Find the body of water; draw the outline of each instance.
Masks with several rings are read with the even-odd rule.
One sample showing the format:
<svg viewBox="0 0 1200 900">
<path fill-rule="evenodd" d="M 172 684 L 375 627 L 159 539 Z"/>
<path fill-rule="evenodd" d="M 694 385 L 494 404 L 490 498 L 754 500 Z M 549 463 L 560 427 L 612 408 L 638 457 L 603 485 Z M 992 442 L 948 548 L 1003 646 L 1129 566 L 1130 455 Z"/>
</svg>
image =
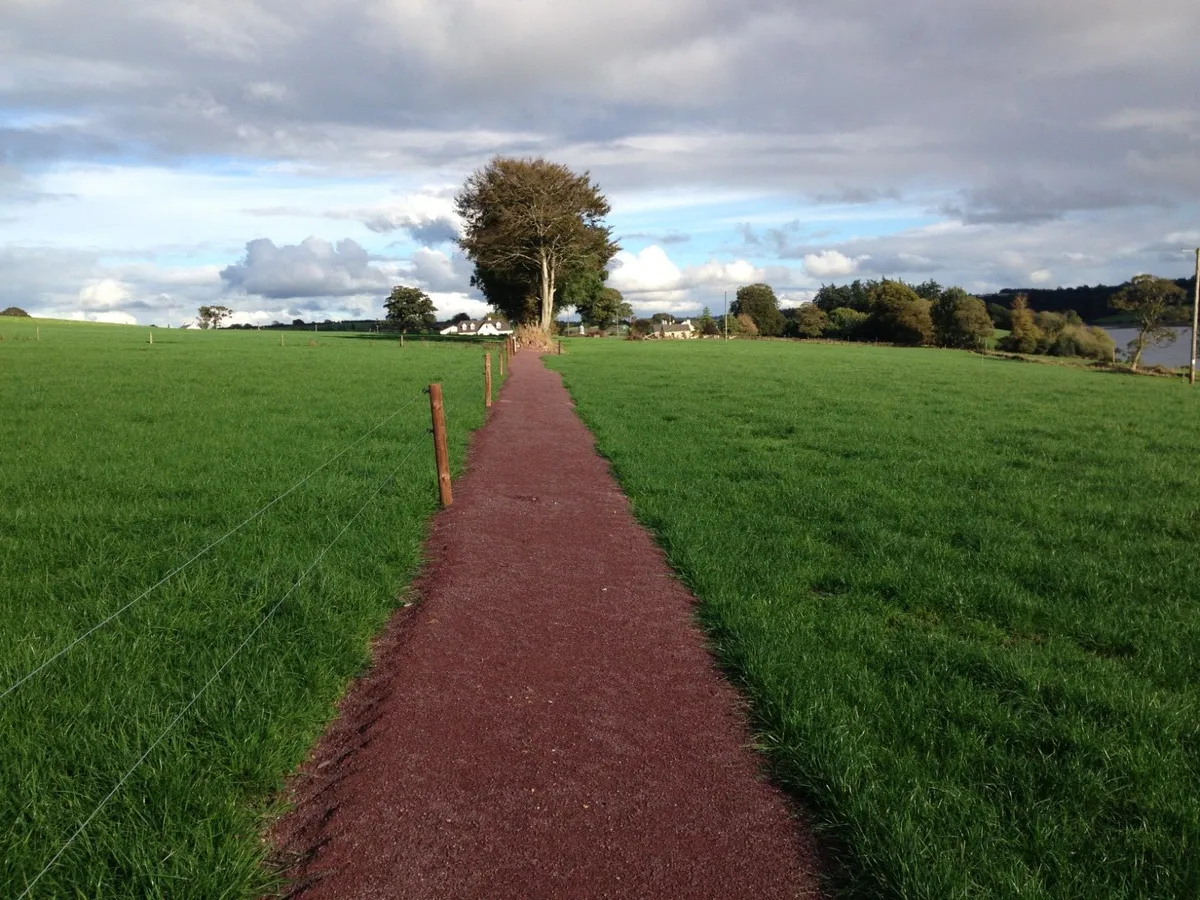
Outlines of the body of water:
<svg viewBox="0 0 1200 900">
<path fill-rule="evenodd" d="M 1144 364 L 1157 364 L 1171 367 L 1188 366 L 1191 346 L 1191 327 L 1176 327 L 1172 329 L 1178 336 L 1175 343 L 1163 348 L 1146 350 L 1142 359 Z M 1137 334 L 1137 330 L 1132 328 L 1116 328 L 1106 327 L 1105 329 L 1115 341 L 1119 356 L 1124 351 L 1128 343 Z"/>
</svg>

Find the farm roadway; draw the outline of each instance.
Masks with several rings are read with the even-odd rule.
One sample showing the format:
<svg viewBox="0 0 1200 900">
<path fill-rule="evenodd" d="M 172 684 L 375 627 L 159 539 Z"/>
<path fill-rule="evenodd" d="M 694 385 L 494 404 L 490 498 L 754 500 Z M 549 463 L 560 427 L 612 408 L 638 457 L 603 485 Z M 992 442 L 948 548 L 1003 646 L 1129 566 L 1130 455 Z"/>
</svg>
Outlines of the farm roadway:
<svg viewBox="0 0 1200 900">
<path fill-rule="evenodd" d="M 764 898 L 819 897 L 815 842 L 785 798 L 763 778 L 735 692 L 719 675 L 692 620 L 694 598 L 674 579 L 652 538 L 637 522 L 560 381 L 532 352 L 519 354 L 486 426 L 474 435 L 467 472 L 455 485 L 455 503 L 435 517 L 428 545 L 430 563 L 416 586 L 419 604 L 397 614 L 376 647 L 376 666 L 350 690 L 335 722 L 292 787 L 297 807 L 271 833 L 296 898 Z"/>
</svg>

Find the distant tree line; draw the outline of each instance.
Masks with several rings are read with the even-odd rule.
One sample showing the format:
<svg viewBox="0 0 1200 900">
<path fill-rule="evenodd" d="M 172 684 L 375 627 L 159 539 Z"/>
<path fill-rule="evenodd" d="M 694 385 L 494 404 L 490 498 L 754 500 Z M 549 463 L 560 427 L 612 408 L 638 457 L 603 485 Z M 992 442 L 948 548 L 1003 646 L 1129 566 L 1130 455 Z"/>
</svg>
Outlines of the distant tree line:
<svg viewBox="0 0 1200 900">
<path fill-rule="evenodd" d="M 992 309 L 993 305 L 1001 309 L 1011 309 L 1015 298 L 1020 295 L 1024 296 L 1028 306 L 1044 311 L 1063 313 L 1074 311 L 1084 322 L 1091 323 L 1123 313 L 1121 307 L 1114 300 L 1127 287 L 1127 283 L 1119 285 L 1105 285 L 1065 287 L 1050 289 L 1026 288 L 1004 289 L 996 293 L 980 295 L 981 299 Z M 1170 279 L 1170 282 L 1191 297 L 1194 286 L 1194 278 Z"/>
</svg>

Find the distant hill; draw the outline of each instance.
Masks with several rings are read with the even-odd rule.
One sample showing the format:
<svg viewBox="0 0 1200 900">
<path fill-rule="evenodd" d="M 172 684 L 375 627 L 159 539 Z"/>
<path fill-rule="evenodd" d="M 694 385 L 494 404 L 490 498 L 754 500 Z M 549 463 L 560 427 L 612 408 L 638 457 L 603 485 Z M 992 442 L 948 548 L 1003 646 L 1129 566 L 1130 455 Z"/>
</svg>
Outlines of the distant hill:
<svg viewBox="0 0 1200 900">
<path fill-rule="evenodd" d="M 979 295 L 985 303 L 996 303 L 1011 309 L 1012 298 L 1017 294 L 1025 294 L 1032 309 L 1040 311 L 1063 312 L 1074 309 L 1084 321 L 1090 323 L 1119 314 L 1120 311 L 1110 308 L 1109 301 L 1124 285 L 1098 285 L 1048 289 L 1040 288 L 1007 288 L 993 294 Z M 1194 278 L 1174 279 L 1191 300 Z"/>
</svg>

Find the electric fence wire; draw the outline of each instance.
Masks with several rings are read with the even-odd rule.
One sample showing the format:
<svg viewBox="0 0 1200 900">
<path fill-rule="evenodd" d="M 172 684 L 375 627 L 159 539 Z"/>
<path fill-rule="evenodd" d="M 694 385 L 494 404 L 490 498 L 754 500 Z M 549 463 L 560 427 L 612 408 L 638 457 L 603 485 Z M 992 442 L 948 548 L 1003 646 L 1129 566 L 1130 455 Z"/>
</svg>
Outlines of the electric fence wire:
<svg viewBox="0 0 1200 900">
<path fill-rule="evenodd" d="M 419 443 L 427 435 L 422 435 L 414 440 L 410 450 L 333 539 L 317 556 L 285 593 L 270 609 L 233 652 L 125 773 L 121 777 L 112 789 L 83 821 L 38 874 L 27 885 L 16 900 L 24 900 L 41 879 L 57 862 L 153 751 L 160 744 L 207 690 L 218 678 L 298 587 L 302 584 L 316 566 L 391 481 L 416 451 Z"/>
<path fill-rule="evenodd" d="M 406 411 L 424 395 L 424 390 L 406 404 L 392 413 L 339 452 L 238 524 L 168 573 L 136 597 L 77 637 L 35 668 L 27 673 L 0 693 L 0 701 L 6 697 L 94 633 L 120 616 L 159 587 L 225 541 L 303 485 L 316 475 L 359 444 L 402 412 Z"/>
</svg>

